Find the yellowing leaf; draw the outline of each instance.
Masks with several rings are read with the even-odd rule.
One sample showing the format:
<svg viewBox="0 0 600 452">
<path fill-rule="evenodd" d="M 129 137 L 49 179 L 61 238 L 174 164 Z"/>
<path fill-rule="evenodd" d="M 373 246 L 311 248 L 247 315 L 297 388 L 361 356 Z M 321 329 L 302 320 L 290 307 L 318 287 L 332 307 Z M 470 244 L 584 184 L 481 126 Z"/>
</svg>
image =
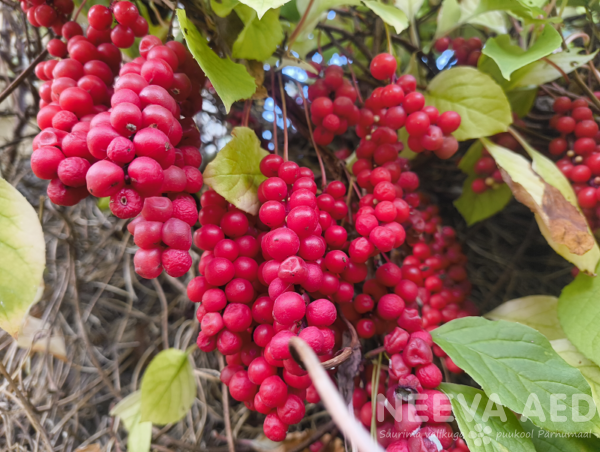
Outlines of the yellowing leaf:
<svg viewBox="0 0 600 452">
<path fill-rule="evenodd" d="M 278 8 L 283 5 L 287 3 L 292 0 L 240 0 L 240 2 L 250 7 L 256 11 L 260 20 L 263 16 L 269 9 L 274 8 L 272 9 Z"/>
<path fill-rule="evenodd" d="M 535 214 L 540 230 L 550 245 L 561 255 L 578 266 L 583 271 L 593 272 L 600 256 L 600 250 L 589 230 L 586 220 L 579 210 L 555 187 L 544 180 L 533 170 L 529 161 L 523 157 L 484 138 L 482 142 L 501 169 L 504 180 L 508 184 L 517 200 L 529 207 Z"/>
<path fill-rule="evenodd" d="M 453 135 L 460 141 L 488 136 L 505 131 L 512 122 L 512 117 L 509 103 L 503 91 L 490 76 L 470 67 L 458 67 L 443 71 L 432 79 L 425 94 L 427 104 L 436 107 L 441 112 L 452 110 L 458 112 L 461 116 L 461 125 Z"/>
<path fill-rule="evenodd" d="M 551 341 L 564 338 L 565 335 L 560 325 L 557 312 L 558 298 L 551 296 L 536 295 L 515 299 L 504 303 L 485 315 L 486 318 L 493 320 L 505 320 L 520 323 L 535 329 L 546 336 Z"/>
<path fill-rule="evenodd" d="M 269 58 L 276 51 L 278 44 L 283 40 L 283 33 L 281 25 L 279 21 L 279 9 L 270 9 L 259 19 L 256 12 L 251 8 L 243 4 L 240 4 L 234 8 L 236 12 L 245 25 L 244 28 L 237 38 L 233 45 L 232 52 L 232 56 L 236 58 L 263 61 Z"/>
<path fill-rule="evenodd" d="M 175 349 L 166 349 L 157 354 L 147 368 L 142 379 L 141 388 L 141 417 L 140 422 L 150 422 L 161 425 L 179 421 L 191 407 L 196 396 L 196 384 L 191 363 L 186 352 Z"/>
<path fill-rule="evenodd" d="M 142 397 L 141 390 L 137 390 L 126 397 L 117 404 L 110 412 L 110 416 L 118 416 L 122 420 L 125 427 L 129 431 L 128 442 L 128 452 L 148 452 L 150 448 L 152 436 L 152 422 L 141 422 L 141 399 Z"/>
<path fill-rule="evenodd" d="M 399 8 L 381 3 L 377 1 L 373 1 L 363 0 L 363 3 L 377 15 L 387 24 L 393 26 L 397 34 L 399 34 L 408 27 L 408 19 L 405 13 Z"/>
<path fill-rule="evenodd" d="M 44 322 L 40 319 L 31 316 L 27 316 L 24 321 L 18 335 L 17 342 L 18 346 L 25 349 L 29 349 L 33 352 L 48 352 L 57 358 L 67 362 L 65 341 L 63 335 L 53 334 L 48 323 L 44 328 Z"/>
<path fill-rule="evenodd" d="M 259 209 L 259 202 L 257 193 L 258 187 L 265 178 L 260 171 L 260 161 L 269 153 L 260 147 L 260 141 L 253 130 L 245 127 L 237 127 L 232 132 L 233 139 L 219 152 L 214 160 L 208 164 L 204 172 L 204 182 L 227 200 L 238 208 L 255 216 Z"/>
<path fill-rule="evenodd" d="M 223 102 L 228 113 L 232 103 L 238 100 L 250 98 L 254 93 L 256 89 L 256 84 L 243 65 L 235 63 L 228 58 L 221 59 L 208 45 L 207 41 L 200 33 L 194 24 L 188 20 L 184 10 L 178 8 L 177 16 L 190 51 L 211 82 L 217 93 Z"/>
<path fill-rule="evenodd" d="M 45 266 L 45 243 L 42 228 L 35 211 L 22 194 L 5 180 L 0 178 L 0 327 L 14 337 L 18 336 L 19 329 L 30 307 L 34 302 L 41 283 Z"/>
</svg>

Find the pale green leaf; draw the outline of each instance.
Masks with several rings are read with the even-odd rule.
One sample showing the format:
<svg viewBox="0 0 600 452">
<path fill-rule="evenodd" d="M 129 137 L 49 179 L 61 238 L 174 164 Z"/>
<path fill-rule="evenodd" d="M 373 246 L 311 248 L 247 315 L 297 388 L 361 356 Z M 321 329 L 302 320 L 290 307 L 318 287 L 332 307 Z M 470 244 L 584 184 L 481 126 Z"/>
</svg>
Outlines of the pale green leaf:
<svg viewBox="0 0 600 452">
<path fill-rule="evenodd" d="M 234 8 L 236 12 L 245 25 L 244 28 L 237 38 L 233 45 L 232 52 L 232 56 L 236 58 L 263 61 L 269 58 L 276 50 L 283 37 L 282 27 L 279 21 L 279 9 L 269 9 L 260 20 L 257 16 L 257 13 L 250 7 L 240 4 Z"/>
<path fill-rule="evenodd" d="M 506 93 L 508 99 L 511 106 L 512 111 L 522 118 L 526 117 L 534 106 L 538 92 L 537 88 L 525 89 L 518 89 L 510 91 Z"/>
<path fill-rule="evenodd" d="M 191 363 L 186 352 L 175 349 L 168 349 L 162 351 L 153 358 L 146 370 L 142 379 L 141 388 L 141 421 L 162 425 L 179 421 L 191 407 L 196 396 L 196 384 Z"/>
<path fill-rule="evenodd" d="M 5 180 L 0 177 L 0 327 L 12 336 L 17 338 L 19 329 L 36 297 L 39 288 L 43 283 L 43 273 L 45 266 L 45 246 L 44 235 L 36 212 L 23 195 Z"/>
<path fill-rule="evenodd" d="M 505 131 L 512 122 L 512 117 L 509 103 L 503 91 L 490 76 L 470 67 L 465 66 L 443 71 L 432 79 L 425 94 L 427 104 L 434 106 L 441 112 L 452 110 L 458 112 L 461 116 L 461 124 L 458 130 L 454 132 L 454 136 L 460 141 L 493 135 Z"/>
<path fill-rule="evenodd" d="M 434 38 L 436 39 L 444 36 L 454 29 L 460 21 L 461 15 L 462 14 L 461 7 L 457 0 L 443 0 L 443 1 L 437 16 L 437 26 Z"/>
<path fill-rule="evenodd" d="M 394 0 L 394 5 L 398 8 L 402 10 L 408 19 L 409 21 L 415 18 L 416 15 L 422 6 L 425 0 Z"/>
<path fill-rule="evenodd" d="M 210 0 L 210 4 L 212 9 L 218 16 L 223 18 L 229 15 L 234 8 L 239 4 L 239 0 Z"/>
<path fill-rule="evenodd" d="M 510 80 L 513 72 L 535 61 L 547 56 L 561 46 L 562 42 L 561 36 L 553 26 L 546 26 L 541 34 L 532 46 L 528 49 L 524 50 L 517 45 L 511 43 L 511 39 L 510 35 L 506 34 L 493 38 L 488 39 L 482 53 L 493 59 L 499 67 L 504 78 Z"/>
<path fill-rule="evenodd" d="M 489 399 L 483 391 L 468 386 L 446 383 L 442 383 L 439 389 L 447 395 L 451 401 L 453 413 L 463 437 L 471 452 L 536 452 L 531 440 L 525 436 L 521 425 L 513 413 Z M 487 416 L 486 409 L 498 411 L 498 415 Z"/>
<path fill-rule="evenodd" d="M 150 448 L 152 436 L 152 422 L 140 422 L 141 416 L 141 390 L 137 390 L 120 401 L 110 412 L 110 416 L 117 416 L 122 420 L 125 427 L 128 431 L 128 452 L 148 452 Z"/>
<path fill-rule="evenodd" d="M 204 182 L 227 200 L 238 208 L 253 215 L 257 215 L 260 205 L 257 193 L 258 187 L 265 178 L 260 171 L 260 161 L 269 153 L 260 147 L 260 141 L 252 129 L 244 127 L 238 127 L 232 130 L 233 139 L 219 152 L 214 160 L 208 164 L 204 172 Z"/>
<path fill-rule="evenodd" d="M 228 58 L 221 59 L 208 45 L 207 41 L 200 33 L 194 24 L 187 19 L 184 9 L 177 9 L 177 16 L 190 51 L 211 82 L 217 93 L 223 102 L 228 112 L 232 103 L 238 100 L 250 98 L 256 89 L 256 84 L 254 79 L 247 71 L 243 65 L 235 63 Z"/>
<path fill-rule="evenodd" d="M 512 193 L 509 187 L 505 184 L 501 184 L 497 187 L 491 188 L 480 194 L 473 192 L 472 187 L 473 181 L 479 177 L 474 175 L 468 177 L 464 182 L 461 196 L 453 202 L 454 205 L 461 214 L 469 226 L 488 218 L 503 210 L 512 198 Z"/>
<path fill-rule="evenodd" d="M 530 162 L 522 156 L 486 139 L 482 139 L 483 144 L 496 161 L 497 165 L 505 171 L 503 177 L 511 189 L 516 199 L 527 206 L 533 211 L 541 233 L 555 251 L 583 271 L 593 273 L 600 257 L 600 250 L 589 230 L 587 222 L 579 209 L 572 204 L 555 185 L 556 181 L 552 184 L 544 180 L 538 173 L 534 172 Z M 536 164 L 538 169 L 543 172 L 547 169 L 544 165 L 548 162 L 537 156 Z M 549 172 L 551 181 L 554 176 L 555 172 Z"/>
<path fill-rule="evenodd" d="M 594 416 L 588 420 L 577 419 L 577 415 L 587 413 L 589 408 L 585 402 L 576 399 L 583 395 L 593 404 L 591 388 L 579 370 L 572 367 L 557 355 L 547 338 L 533 329 L 518 323 L 502 321 L 490 321 L 480 317 L 466 317 L 449 322 L 431 332 L 434 342 L 442 348 L 459 367 L 463 369 L 480 385 L 487 395 L 496 394 L 498 402 L 506 407 L 531 419 L 533 423 L 550 431 L 569 433 L 589 432 L 600 433 L 598 413 L 594 411 Z M 556 418 L 556 406 L 565 409 L 559 411 L 564 420 Z M 554 394 L 559 394 L 567 396 L 556 401 Z"/>
<path fill-rule="evenodd" d="M 363 3 L 377 15 L 386 23 L 391 26 L 393 26 L 397 34 L 399 34 L 408 27 L 408 19 L 406 14 L 399 8 L 381 3 L 377 1 L 363 0 Z"/>
<path fill-rule="evenodd" d="M 538 331 L 548 338 L 551 341 L 564 338 L 565 334 L 561 328 L 557 313 L 558 299 L 552 296 L 536 295 L 512 300 L 504 303 L 485 315 L 485 317 L 491 320 L 503 320 L 521 323 Z"/>
<path fill-rule="evenodd" d="M 269 9 L 276 9 L 285 4 L 291 0 L 238 0 L 242 3 L 250 7 L 256 11 L 259 18 L 262 18 Z"/>
<path fill-rule="evenodd" d="M 573 282 L 566 286 L 559 297 L 558 316 L 562 327 L 567 337 L 581 353 L 600 367 L 600 302 L 600 278 L 579 273 Z"/>
<path fill-rule="evenodd" d="M 593 397 L 597 407 L 600 407 L 600 367 L 593 362 L 588 360 L 568 339 L 564 338 L 551 341 L 551 344 L 555 351 L 570 365 L 580 370 L 580 371 L 591 387 Z"/>
<path fill-rule="evenodd" d="M 326 14 L 330 9 L 342 6 L 356 6 L 361 5 L 361 0 L 314 0 L 310 9 L 306 15 L 305 19 L 298 34 L 297 40 L 302 41 L 308 38 L 320 20 L 324 19 Z M 311 1 L 312 0 L 297 0 L 297 8 L 300 15 L 304 15 Z"/>
<path fill-rule="evenodd" d="M 481 158 L 483 149 L 483 144 L 479 141 L 475 141 L 469 148 L 465 154 L 460 160 L 458 164 L 458 168 L 463 172 L 468 175 L 475 175 L 474 166 L 479 159 Z"/>
<path fill-rule="evenodd" d="M 474 16 L 473 13 L 479 5 L 480 0 L 462 0 L 460 4 L 461 12 L 462 10 L 461 17 L 465 17 L 465 23 L 468 23 L 485 27 L 493 31 L 498 34 L 504 34 L 508 32 L 507 20 L 506 13 L 502 11 L 492 11 Z"/>
<path fill-rule="evenodd" d="M 535 447 L 537 452 L 596 452 L 600 450 L 600 440 L 592 434 L 578 435 L 568 435 L 558 434 L 540 429 L 529 421 L 522 422 L 523 429 L 532 441 Z"/>
</svg>

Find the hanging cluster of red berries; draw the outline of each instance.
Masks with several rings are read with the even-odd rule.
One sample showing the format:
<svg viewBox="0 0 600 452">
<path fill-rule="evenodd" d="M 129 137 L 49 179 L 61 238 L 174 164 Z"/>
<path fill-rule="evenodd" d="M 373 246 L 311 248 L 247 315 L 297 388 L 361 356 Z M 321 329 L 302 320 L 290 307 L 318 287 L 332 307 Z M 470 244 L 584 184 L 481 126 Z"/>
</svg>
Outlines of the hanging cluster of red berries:
<svg viewBox="0 0 600 452">
<path fill-rule="evenodd" d="M 158 37 L 147 35 L 148 25 L 131 2 L 123 1 L 114 4 L 111 9 L 96 4 L 88 13 L 89 26 L 85 37 L 81 27 L 73 21 L 64 24 L 61 31 L 66 43 L 59 39 L 50 40 L 46 48 L 55 59 L 42 62 L 34 69 L 38 78 L 45 81 L 40 88 L 40 110 L 36 119 L 41 131 L 33 140 L 32 170 L 39 177 L 50 181 L 47 192 L 51 201 L 58 205 L 73 206 L 90 194 L 99 197 L 110 197 L 110 210 L 119 218 L 137 217 L 146 205 L 146 213 L 129 227 L 140 247 L 135 259 L 136 271 L 145 278 L 157 277 L 164 268 L 170 276 L 181 276 L 190 269 L 191 228 L 199 218 L 196 204 L 190 194 L 198 192 L 202 187 L 200 135 L 192 117 L 202 106 L 201 90 L 205 77 L 197 63 L 183 44 L 173 41 L 163 44 Z M 139 48 L 141 56 L 123 65 L 120 48 L 130 47 L 135 37 L 143 36 Z M 156 213 L 157 205 L 167 210 Z M 115 18 L 118 24 L 111 29 Z"/>
<path fill-rule="evenodd" d="M 557 166 L 571 182 L 577 195 L 579 204 L 584 211 L 592 228 L 596 229 L 598 225 L 598 216 L 596 209 L 600 200 L 600 137 L 599 128 L 594 118 L 587 99 L 583 98 L 572 100 L 567 97 L 559 97 L 554 100 L 553 107 L 555 113 L 550 122 L 550 126 L 561 134 L 550 142 L 548 150 L 551 155 L 562 157 L 557 162 Z"/>
<path fill-rule="evenodd" d="M 28 22 L 35 27 L 42 27 L 51 28 L 56 35 L 62 35 L 62 27 L 68 20 L 74 8 L 74 4 L 72 0 L 20 0 L 21 9 L 26 13 Z"/>
<path fill-rule="evenodd" d="M 456 65 L 467 65 L 477 67 L 478 61 L 480 57 L 483 46 L 481 39 L 477 37 L 473 37 L 465 40 L 463 37 L 457 37 L 453 39 L 447 37 L 443 37 L 434 42 L 434 48 L 437 52 L 441 53 L 449 49 L 449 48 L 454 51 L 454 56 L 457 61 Z"/>
<path fill-rule="evenodd" d="M 343 69 L 336 65 L 325 68 L 323 78 L 318 78 L 308 89 L 308 98 L 312 102 L 310 107 L 311 119 L 315 126 L 314 139 L 316 144 L 325 146 L 331 143 L 336 135 L 343 135 L 349 127 L 356 125 L 360 117 L 360 111 L 355 104 L 358 95 L 356 90 L 350 81 L 344 77 Z"/>
</svg>

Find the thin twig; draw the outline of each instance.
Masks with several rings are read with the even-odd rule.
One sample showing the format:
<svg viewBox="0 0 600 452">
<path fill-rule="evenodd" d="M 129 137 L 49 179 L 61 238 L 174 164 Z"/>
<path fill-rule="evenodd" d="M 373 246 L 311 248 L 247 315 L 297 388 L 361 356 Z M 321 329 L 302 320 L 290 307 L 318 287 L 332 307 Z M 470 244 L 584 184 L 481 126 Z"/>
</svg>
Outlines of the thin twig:
<svg viewBox="0 0 600 452">
<path fill-rule="evenodd" d="M 578 85 L 588 96 L 591 102 L 599 109 L 600 109 L 600 101 L 595 95 L 593 91 L 584 82 L 578 72 L 575 70 L 573 72 L 575 80 Z"/>
<path fill-rule="evenodd" d="M 87 0 L 83 0 L 82 2 L 76 11 L 72 19 L 74 21 L 76 21 L 80 13 L 85 6 L 87 2 Z"/>
<path fill-rule="evenodd" d="M 49 438 L 45 430 L 37 417 L 35 408 L 23 394 L 11 377 L 0 359 L 0 373 L 7 381 L 10 387 L 22 404 L 30 421 L 40 436 L 44 445 L 48 452 L 53 452 L 53 448 Z"/>
<path fill-rule="evenodd" d="M 314 2 L 314 0 L 310 0 L 304 13 L 300 19 L 289 40 L 287 44 L 287 49 L 291 49 L 301 30 L 311 9 Z"/>
<path fill-rule="evenodd" d="M 332 382 L 317 356 L 311 348 L 305 341 L 298 337 L 292 337 L 289 342 L 289 348 L 293 358 L 307 369 L 314 386 L 318 393 L 325 407 L 340 430 L 353 444 L 359 452 L 383 452 L 383 448 L 378 444 L 372 440 L 369 434 L 365 429 L 349 411 L 344 401 Z"/>
<path fill-rule="evenodd" d="M 0 94 L 0 104 L 22 83 L 34 70 L 38 63 L 44 60 L 48 54 L 48 50 L 44 49 L 31 63 L 16 79 Z"/>
<path fill-rule="evenodd" d="M 275 90 L 275 79 L 274 70 L 275 69 L 271 68 L 271 93 L 273 101 L 273 134 L 274 154 L 278 156 L 278 142 L 277 138 L 278 134 L 277 130 L 278 126 L 277 125 L 277 114 L 276 110 L 277 106 Z"/>
<path fill-rule="evenodd" d="M 168 305 L 165 294 L 160 283 L 159 283 L 155 277 L 152 282 L 161 304 L 162 311 L 161 320 L 162 324 L 162 328 L 163 347 L 165 350 L 169 348 L 169 342 L 168 329 L 169 325 L 168 320 Z"/>
<path fill-rule="evenodd" d="M 229 452 L 235 452 L 235 445 L 232 431 L 231 424 L 229 409 L 229 399 L 228 401 L 229 394 L 227 385 L 224 383 L 222 383 L 222 392 L 223 414 L 224 421 Z M 218 355 L 218 360 L 221 371 L 225 366 L 223 355 L 219 353 Z"/>
<path fill-rule="evenodd" d="M 283 122 L 284 142 L 283 159 L 286 163 L 288 160 L 288 135 L 287 116 L 287 112 L 285 92 L 282 80 L 281 74 L 279 71 L 278 76 L 282 107 Z"/>
<path fill-rule="evenodd" d="M 287 452 L 301 452 L 308 447 L 317 441 L 327 433 L 330 433 L 331 431 L 336 429 L 334 421 L 330 421 L 322 426 L 311 435 L 303 441 L 299 443 L 292 448 L 287 450 Z"/>
</svg>

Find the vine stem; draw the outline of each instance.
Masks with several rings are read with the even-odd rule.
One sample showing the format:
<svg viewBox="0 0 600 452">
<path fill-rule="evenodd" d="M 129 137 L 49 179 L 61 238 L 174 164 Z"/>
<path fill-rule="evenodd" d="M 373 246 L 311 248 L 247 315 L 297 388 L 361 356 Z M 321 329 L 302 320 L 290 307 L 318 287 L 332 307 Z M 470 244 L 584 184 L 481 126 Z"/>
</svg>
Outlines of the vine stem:
<svg viewBox="0 0 600 452">
<path fill-rule="evenodd" d="M 76 21 L 80 13 L 86 4 L 87 2 L 87 0 L 83 0 L 81 4 L 76 11 L 72 19 L 74 21 Z"/>
<path fill-rule="evenodd" d="M 314 0 L 310 0 L 310 1 L 305 11 L 293 32 L 287 44 L 287 49 L 291 49 L 301 30 L 311 9 L 314 2 Z"/>
<path fill-rule="evenodd" d="M 164 292 L 160 283 L 159 283 L 155 277 L 152 282 L 161 304 L 162 316 L 161 314 L 163 348 L 166 350 L 169 348 L 168 323 L 168 303 Z"/>
<path fill-rule="evenodd" d="M 271 68 L 271 93 L 273 101 L 273 134 L 274 154 L 278 156 L 277 124 L 277 114 L 276 110 L 277 106 L 275 91 L 275 79 L 274 70 L 275 69 Z"/>
<path fill-rule="evenodd" d="M 323 191 L 327 185 L 327 181 L 326 172 L 320 151 L 314 139 L 312 127 L 308 112 L 308 105 L 305 97 L 303 91 L 302 87 L 298 81 L 296 81 L 297 88 L 302 98 L 304 107 L 305 114 L 311 140 L 316 152 L 321 172 L 321 184 Z"/>
<path fill-rule="evenodd" d="M 231 425 L 229 403 L 229 395 L 228 386 L 224 383 L 222 383 L 222 392 L 223 414 L 227 440 L 229 452 L 235 452 L 235 445 Z M 218 355 L 218 360 L 221 371 L 225 366 L 223 355 L 219 353 Z"/>
<path fill-rule="evenodd" d="M 9 386 L 23 405 L 27 416 L 40 436 L 44 445 L 48 452 L 53 452 L 53 448 L 47 433 L 37 417 L 35 408 L 19 389 L 17 385 L 11 377 L 1 360 L 0 361 L 0 373 L 6 380 Z"/>
<path fill-rule="evenodd" d="M 581 77 L 577 71 L 576 69 L 574 72 L 573 70 L 574 77 L 576 82 L 583 91 L 587 94 L 590 99 L 590 100 L 596 107 L 600 109 L 600 100 L 596 97 L 594 93 L 585 83 L 581 78 Z"/>
<path fill-rule="evenodd" d="M 323 368 L 317 356 L 307 343 L 299 337 L 292 337 L 289 342 L 289 348 L 294 359 L 306 368 L 317 391 L 325 407 L 340 430 L 356 447 L 359 452 L 384 452 L 380 445 L 372 440 L 367 431 L 348 410 L 347 406 L 326 372 Z"/>
<path fill-rule="evenodd" d="M 0 93 L 0 103 L 4 101 L 34 70 L 38 63 L 44 60 L 48 54 L 48 50 L 44 49 L 31 63 L 13 82 Z"/>
<path fill-rule="evenodd" d="M 288 160 L 288 136 L 287 115 L 287 111 L 285 95 L 285 91 L 283 85 L 281 73 L 278 73 L 278 78 L 281 98 L 283 119 L 284 146 L 283 155 L 283 160 L 287 162 Z"/>
</svg>

